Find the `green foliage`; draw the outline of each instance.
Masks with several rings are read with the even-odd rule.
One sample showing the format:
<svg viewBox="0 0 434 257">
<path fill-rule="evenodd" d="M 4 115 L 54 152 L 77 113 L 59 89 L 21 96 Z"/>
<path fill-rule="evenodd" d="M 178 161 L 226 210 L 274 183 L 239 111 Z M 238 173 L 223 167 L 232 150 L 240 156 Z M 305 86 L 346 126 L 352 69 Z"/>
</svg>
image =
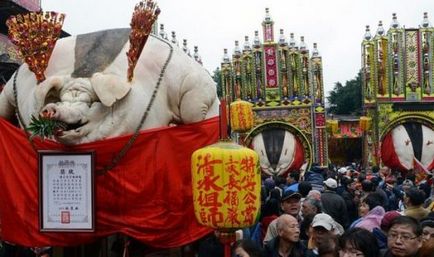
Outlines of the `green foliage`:
<svg viewBox="0 0 434 257">
<path fill-rule="evenodd" d="M 55 135 L 59 133 L 66 128 L 66 124 L 62 122 L 48 118 L 40 116 L 37 119 L 35 116 L 31 116 L 31 121 L 27 129 L 31 134 L 31 138 L 38 136 L 42 138 L 43 139 L 47 138 L 51 138 Z"/>
<path fill-rule="evenodd" d="M 344 87 L 340 82 L 336 82 L 334 89 L 330 93 L 330 94 L 327 98 L 330 105 L 329 113 L 338 114 L 338 115 L 345 114 L 350 115 L 348 114 L 360 115 L 362 112 L 362 86 L 361 75 L 359 72 L 355 79 L 350 80 L 346 82 Z"/>
<path fill-rule="evenodd" d="M 220 99 L 222 96 L 222 88 L 221 75 L 221 71 L 218 67 L 214 70 L 213 75 L 213 79 L 216 83 L 217 89 L 217 94 Z"/>
</svg>

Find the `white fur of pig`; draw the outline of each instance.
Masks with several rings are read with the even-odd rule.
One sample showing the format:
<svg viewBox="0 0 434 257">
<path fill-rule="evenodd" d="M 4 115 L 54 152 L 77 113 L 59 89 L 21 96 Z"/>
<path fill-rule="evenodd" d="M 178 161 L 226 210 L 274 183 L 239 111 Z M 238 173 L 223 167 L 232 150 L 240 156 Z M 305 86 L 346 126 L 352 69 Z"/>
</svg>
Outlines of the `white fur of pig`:
<svg viewBox="0 0 434 257">
<path fill-rule="evenodd" d="M 126 53 L 130 47 L 127 39 L 117 50 L 111 48 L 110 41 L 104 38 L 112 33 L 120 33 L 122 38 L 128 35 L 128 30 L 121 29 L 88 34 L 76 37 L 70 37 L 58 40 L 45 73 L 47 79 L 38 85 L 35 76 L 24 63 L 19 69 L 16 84 L 19 104 L 15 103 L 13 88 L 13 77 L 6 85 L 0 97 L 0 116 L 10 118 L 14 115 L 17 104 L 26 127 L 28 126 L 32 115 L 37 116 L 41 113 L 49 113 L 56 119 L 71 125 L 57 138 L 61 142 L 67 144 L 85 143 L 126 134 L 133 133 L 138 125 L 150 100 L 163 66 L 169 55 L 170 48 L 167 44 L 150 36 L 134 70 L 134 77 L 131 83 L 126 82 L 128 65 Z M 176 46 L 173 45 L 173 56 L 169 62 L 152 107 L 141 129 L 158 128 L 169 124 L 192 123 L 218 115 L 218 101 L 214 82 L 206 70 Z M 103 56 L 108 52 L 113 58 Z M 120 44 L 117 37 L 114 41 Z M 95 35 L 99 36 L 95 43 Z"/>
</svg>

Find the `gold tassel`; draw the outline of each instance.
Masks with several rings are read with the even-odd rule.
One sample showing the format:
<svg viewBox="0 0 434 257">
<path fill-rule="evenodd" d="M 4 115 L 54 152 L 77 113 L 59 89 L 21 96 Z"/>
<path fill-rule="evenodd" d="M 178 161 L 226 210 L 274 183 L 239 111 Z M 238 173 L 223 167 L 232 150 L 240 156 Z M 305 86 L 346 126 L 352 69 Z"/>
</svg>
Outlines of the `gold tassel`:
<svg viewBox="0 0 434 257">
<path fill-rule="evenodd" d="M 11 16 L 6 23 L 10 40 L 17 48 L 19 56 L 28 64 L 30 70 L 35 73 L 38 84 L 46 79 L 44 74 L 56 42 L 60 35 L 64 20 L 65 15 L 54 12 L 31 12 L 21 15 Z"/>
<path fill-rule="evenodd" d="M 134 69 L 146 42 L 152 29 L 152 25 L 156 20 L 160 12 L 160 10 L 155 3 L 151 0 L 145 0 L 138 3 L 135 7 L 130 26 L 131 26 L 131 32 L 129 37 L 130 41 L 130 48 L 127 53 L 128 61 L 128 71 L 127 78 L 130 83 L 134 75 Z"/>
</svg>

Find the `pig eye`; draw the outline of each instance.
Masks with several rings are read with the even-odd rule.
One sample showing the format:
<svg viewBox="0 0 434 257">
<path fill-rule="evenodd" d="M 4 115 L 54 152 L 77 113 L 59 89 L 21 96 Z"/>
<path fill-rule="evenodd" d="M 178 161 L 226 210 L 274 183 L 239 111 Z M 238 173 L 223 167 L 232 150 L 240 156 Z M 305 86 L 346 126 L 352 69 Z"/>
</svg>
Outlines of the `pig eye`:
<svg viewBox="0 0 434 257">
<path fill-rule="evenodd" d="M 60 102 L 59 92 L 56 89 L 52 88 L 47 94 L 45 98 L 44 106 L 50 103 L 55 103 Z"/>
</svg>

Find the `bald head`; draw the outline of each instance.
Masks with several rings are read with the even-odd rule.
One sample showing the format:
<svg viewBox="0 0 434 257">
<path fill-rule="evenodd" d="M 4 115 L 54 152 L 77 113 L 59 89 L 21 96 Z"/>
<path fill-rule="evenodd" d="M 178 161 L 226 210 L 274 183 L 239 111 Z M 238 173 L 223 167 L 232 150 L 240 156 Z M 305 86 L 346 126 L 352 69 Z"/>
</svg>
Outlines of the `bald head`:
<svg viewBox="0 0 434 257">
<path fill-rule="evenodd" d="M 299 225 L 297 219 L 295 218 L 291 215 L 287 214 L 283 214 L 277 219 L 277 223 L 276 225 L 278 234 L 282 240 L 283 240 L 289 243 L 294 243 L 298 241 L 299 241 L 299 232 L 300 234 Z"/>
<path fill-rule="evenodd" d="M 277 230 L 281 230 L 283 228 L 288 226 L 289 225 L 296 223 L 298 224 L 298 220 L 291 215 L 287 214 L 282 214 L 282 215 L 278 217 L 277 224 Z"/>
</svg>

